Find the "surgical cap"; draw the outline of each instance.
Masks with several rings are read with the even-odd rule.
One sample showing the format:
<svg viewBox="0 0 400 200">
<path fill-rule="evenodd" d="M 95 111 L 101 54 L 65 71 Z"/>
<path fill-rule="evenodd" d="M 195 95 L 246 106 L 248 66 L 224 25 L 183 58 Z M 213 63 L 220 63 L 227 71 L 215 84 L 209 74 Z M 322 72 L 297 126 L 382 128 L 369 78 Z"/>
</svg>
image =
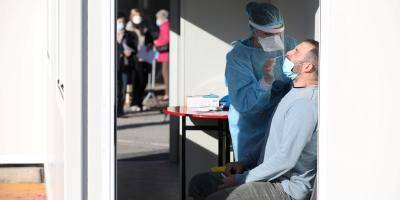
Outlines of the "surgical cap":
<svg viewBox="0 0 400 200">
<path fill-rule="evenodd" d="M 266 3 L 249 2 L 246 6 L 246 11 L 249 18 L 249 22 L 254 28 L 262 30 L 260 27 L 265 29 L 276 28 L 284 25 L 284 21 L 282 16 L 278 8 L 271 4 L 267 3 Z"/>
</svg>

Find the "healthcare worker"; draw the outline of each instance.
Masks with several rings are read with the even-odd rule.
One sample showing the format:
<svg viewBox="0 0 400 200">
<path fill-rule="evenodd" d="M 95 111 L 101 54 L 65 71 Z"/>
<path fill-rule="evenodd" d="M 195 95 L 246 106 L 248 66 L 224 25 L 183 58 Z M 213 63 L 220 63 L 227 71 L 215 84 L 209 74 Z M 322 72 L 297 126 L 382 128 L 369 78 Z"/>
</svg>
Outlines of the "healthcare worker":
<svg viewBox="0 0 400 200">
<path fill-rule="evenodd" d="M 267 129 L 269 118 L 272 114 L 275 107 L 282 97 L 287 93 L 290 88 L 291 79 L 284 75 L 282 69 L 282 65 L 286 52 L 292 50 L 296 45 L 296 41 L 284 34 L 284 21 L 278 8 L 271 4 L 267 3 L 261 3 L 251 2 L 246 5 L 246 9 L 249 19 L 249 25 L 251 32 L 251 37 L 247 39 L 237 41 L 233 43 L 233 48 L 227 55 L 227 61 L 225 73 L 225 77 L 231 102 L 228 117 L 231 136 L 234 154 L 236 161 L 238 161 L 261 142 L 267 133 Z"/>
</svg>

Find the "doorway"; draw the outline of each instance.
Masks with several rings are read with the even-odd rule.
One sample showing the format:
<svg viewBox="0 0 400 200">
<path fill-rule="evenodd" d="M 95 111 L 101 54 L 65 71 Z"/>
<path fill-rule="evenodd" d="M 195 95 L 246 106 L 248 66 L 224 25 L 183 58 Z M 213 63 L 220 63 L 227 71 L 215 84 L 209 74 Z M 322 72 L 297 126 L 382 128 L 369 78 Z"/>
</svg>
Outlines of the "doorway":
<svg viewBox="0 0 400 200">
<path fill-rule="evenodd" d="M 180 44 L 175 44 L 179 50 L 179 57 L 185 62 L 177 64 L 177 70 L 179 75 L 177 82 L 182 83 L 177 86 L 179 93 L 176 98 L 182 100 L 187 95 L 191 95 L 189 92 L 196 94 L 213 90 L 223 94 L 225 86 L 222 79 L 223 75 L 222 71 L 225 65 L 225 56 L 231 42 L 235 39 L 243 38 L 248 34 L 247 23 L 247 19 L 244 15 L 243 8 L 247 1 L 241 1 L 235 4 L 228 3 L 229 1 L 214 2 L 210 1 L 189 1 L 179 3 L 182 13 L 179 17 L 182 23 L 182 31 L 178 37 Z M 315 25 L 304 27 L 299 25 L 304 24 L 305 19 L 290 15 L 294 6 L 286 2 L 274 1 L 288 17 L 287 23 L 289 32 L 300 40 L 310 37 L 317 37 L 314 33 Z M 142 175 L 148 173 L 148 170 L 140 171 L 131 166 L 126 165 L 126 168 L 121 168 L 119 164 L 128 161 L 134 164 L 141 162 L 148 164 L 152 161 L 166 161 L 167 156 L 161 152 L 161 155 L 149 154 L 152 156 L 143 157 L 138 154 L 138 158 L 124 159 L 120 159 L 118 165 L 118 176 L 120 180 L 125 179 L 125 183 L 134 182 L 133 179 L 128 179 L 121 170 L 132 170 L 127 173 Z M 213 139 L 202 133 L 198 134 L 190 134 L 193 145 L 186 148 L 187 153 L 194 156 L 197 151 L 201 156 L 206 151 L 213 156 L 213 147 L 208 146 Z M 117 121 L 117 136 L 124 135 L 119 133 L 136 131 L 140 128 L 146 128 L 139 120 L 140 113 L 132 113 L 128 110 L 128 119 L 122 118 Z M 198 172 L 208 170 L 214 161 L 207 162 L 203 157 L 192 156 L 188 161 L 187 167 L 190 174 L 185 182 L 189 182 L 190 178 Z M 318 5 L 318 1 L 310 0 L 307 4 L 301 3 L 304 12 L 310 14 L 306 18 L 313 18 Z M 159 115 L 160 117 L 164 114 L 156 110 L 143 112 L 149 114 L 154 111 L 154 116 Z M 147 190 L 140 191 L 134 190 L 128 191 L 133 185 L 127 187 L 128 195 L 138 192 L 149 191 Z M 140 139 L 144 139 L 150 135 L 144 130 L 143 135 L 135 138 Z M 228 5 L 233 7 L 222 12 L 219 8 Z M 145 5 L 145 3 L 136 2 L 135 6 Z M 159 119 L 156 117 L 158 121 L 152 121 L 149 123 L 160 123 Z M 126 8 L 126 16 L 130 12 L 129 8 Z M 197 38 L 202 38 L 204 42 L 198 42 Z M 122 187 L 118 179 L 118 190 Z M 122 195 L 121 191 L 118 191 L 118 195 Z M 239 29 L 237 24 L 242 24 Z M 122 143 L 116 143 L 118 147 Z M 202 14 L 207 12 L 207 16 Z M 241 12 L 241 16 L 236 14 Z M 137 130 L 127 130 L 132 128 Z M 149 178 L 144 175 L 144 179 Z M 141 166 L 143 169 L 147 166 Z M 208 85 L 199 83 L 207 83 Z M 150 172 L 152 168 L 149 167 Z"/>
<path fill-rule="evenodd" d="M 161 52 L 157 58 L 148 58 L 157 47 L 155 41 L 159 40 L 161 25 L 156 20 L 160 14 L 168 19 L 169 1 L 145 0 L 116 0 L 116 22 L 117 26 L 116 35 L 117 40 L 116 45 L 116 108 L 117 112 L 116 127 L 116 191 L 118 200 L 145 199 L 178 199 L 178 164 L 170 159 L 169 118 L 162 113 L 162 109 L 168 105 L 167 93 L 165 89 L 169 85 L 165 81 L 163 71 L 163 62 L 160 58 Z M 124 26 L 121 30 L 121 21 Z"/>
</svg>

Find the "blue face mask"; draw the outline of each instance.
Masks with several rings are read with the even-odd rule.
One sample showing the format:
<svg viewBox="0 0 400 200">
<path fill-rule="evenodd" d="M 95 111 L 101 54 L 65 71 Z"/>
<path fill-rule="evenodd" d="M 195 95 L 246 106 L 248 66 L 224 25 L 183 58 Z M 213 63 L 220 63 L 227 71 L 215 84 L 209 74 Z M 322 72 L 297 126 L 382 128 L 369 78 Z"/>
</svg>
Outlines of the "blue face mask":
<svg viewBox="0 0 400 200">
<path fill-rule="evenodd" d="M 294 63 L 292 62 L 287 58 L 286 57 L 283 63 L 282 69 L 284 74 L 289 78 L 292 80 L 294 80 L 297 76 L 297 74 L 292 71 L 294 66 Z"/>
<path fill-rule="evenodd" d="M 122 23 L 117 23 L 117 30 L 122 30 L 124 28 L 124 24 Z"/>
</svg>

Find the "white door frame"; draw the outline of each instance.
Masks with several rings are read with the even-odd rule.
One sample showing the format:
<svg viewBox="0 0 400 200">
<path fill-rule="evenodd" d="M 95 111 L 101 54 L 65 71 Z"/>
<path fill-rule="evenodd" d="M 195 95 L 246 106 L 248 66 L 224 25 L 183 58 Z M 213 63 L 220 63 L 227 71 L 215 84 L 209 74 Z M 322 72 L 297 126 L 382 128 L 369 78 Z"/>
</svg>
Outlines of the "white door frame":
<svg viewBox="0 0 400 200">
<path fill-rule="evenodd" d="M 102 145 L 110 147 L 103 151 L 104 158 L 103 163 L 104 168 L 103 179 L 103 192 L 102 196 L 104 200 L 112 200 L 116 199 L 116 177 L 117 179 L 116 170 L 116 128 L 115 109 L 116 105 L 115 98 L 115 31 L 115 18 L 116 0 L 108 0 L 106 1 L 101 1 L 105 4 L 103 12 L 105 13 L 105 17 L 104 22 L 107 22 L 104 28 L 104 40 L 105 49 L 102 56 L 104 65 L 103 65 L 102 69 L 105 85 L 101 88 L 105 89 L 105 97 L 108 97 L 106 101 L 107 108 L 104 116 L 103 117 L 104 123 L 102 123 L 104 132 L 102 136 L 106 139 L 102 141 Z"/>
<path fill-rule="evenodd" d="M 115 70 L 114 51 L 115 25 L 115 4 L 116 0 L 88 0 L 88 5 L 86 10 L 88 31 L 87 35 L 88 49 L 88 98 L 88 138 L 87 142 L 88 154 L 88 176 L 88 199 L 114 200 L 116 197 L 116 165 L 115 154 L 116 150 L 115 135 Z"/>
<path fill-rule="evenodd" d="M 322 48 L 328 46 L 324 39 L 329 33 L 328 24 L 330 20 L 329 13 L 329 6 L 328 2 L 319 0 L 320 8 L 319 16 L 320 18 L 319 23 L 320 31 L 318 36 L 320 37 L 320 46 L 319 44 L 320 51 L 319 58 L 320 62 L 319 77 L 319 114 L 318 119 L 319 123 L 318 142 L 318 165 L 317 170 L 318 178 L 316 183 L 317 185 L 317 199 L 328 199 L 327 192 L 327 181 L 326 179 L 328 171 L 328 136 L 326 135 L 328 128 L 328 122 L 320 119 L 328 119 L 328 112 L 327 112 L 329 105 L 328 82 L 329 84 L 328 76 L 329 72 L 327 67 L 323 67 L 328 65 L 324 59 L 325 55 L 323 54 L 328 52 L 328 49 L 322 51 Z"/>
<path fill-rule="evenodd" d="M 63 56 L 58 63 L 58 57 L 50 67 L 65 66 L 65 74 L 63 74 L 65 86 L 64 99 L 59 97 L 59 90 L 56 86 L 56 81 L 51 80 L 50 84 L 55 84 L 51 88 L 57 89 L 56 93 L 61 117 L 55 121 L 63 120 L 55 126 L 61 126 L 53 133 L 49 132 L 57 141 L 48 141 L 55 142 L 54 147 L 48 149 L 46 161 L 46 177 L 49 199 L 80 200 L 92 199 L 105 200 L 115 200 L 115 150 L 114 135 L 115 131 L 114 106 L 114 79 L 114 32 L 115 0 L 59 0 L 55 1 L 49 0 L 49 18 L 48 27 L 51 32 L 48 37 L 57 37 L 50 41 L 53 48 L 48 48 L 52 56 Z M 52 107 L 53 102 L 49 103 L 49 109 L 57 109 Z M 49 75 L 57 74 L 50 70 Z"/>
</svg>

